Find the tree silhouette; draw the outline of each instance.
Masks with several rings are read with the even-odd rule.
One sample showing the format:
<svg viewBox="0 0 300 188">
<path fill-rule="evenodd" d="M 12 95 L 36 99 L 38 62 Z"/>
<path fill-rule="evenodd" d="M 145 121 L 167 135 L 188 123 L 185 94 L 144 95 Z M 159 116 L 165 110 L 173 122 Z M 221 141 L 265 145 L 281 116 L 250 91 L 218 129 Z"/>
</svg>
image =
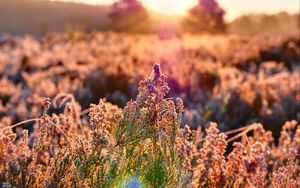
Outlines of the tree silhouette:
<svg viewBox="0 0 300 188">
<path fill-rule="evenodd" d="M 191 32 L 197 32 L 206 31 L 215 33 L 220 32 L 225 32 L 226 30 L 226 24 L 224 20 L 225 11 L 219 5 L 216 0 L 199 0 L 197 5 L 189 10 L 189 14 L 188 15 L 184 20 L 182 26 L 183 26 L 183 30 Z"/>
<path fill-rule="evenodd" d="M 111 29 L 115 31 L 138 32 L 142 32 L 147 30 L 147 26 L 148 15 L 147 11 L 139 1 L 135 0 L 120 0 L 116 2 L 111 6 L 111 9 L 108 15 L 111 19 L 110 28 Z"/>
</svg>

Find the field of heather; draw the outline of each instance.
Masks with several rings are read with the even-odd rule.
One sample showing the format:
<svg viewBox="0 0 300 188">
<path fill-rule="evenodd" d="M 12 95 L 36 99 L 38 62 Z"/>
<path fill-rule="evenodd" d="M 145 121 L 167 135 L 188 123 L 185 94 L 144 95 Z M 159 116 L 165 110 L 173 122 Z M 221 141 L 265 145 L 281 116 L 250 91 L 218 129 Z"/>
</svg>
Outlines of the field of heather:
<svg viewBox="0 0 300 188">
<path fill-rule="evenodd" d="M 61 34 L 49 34 L 39 38 L 28 35 L 15 37 L 4 35 L 0 39 L 0 187 L 260 187 L 282 187 L 295 188 L 300 186 L 300 168 L 299 163 L 300 141 L 300 61 L 300 44 L 297 33 L 286 35 L 200 35 L 184 34 L 175 36 L 104 33 L 91 33 L 76 32 Z"/>
<path fill-rule="evenodd" d="M 147 78 L 154 64 L 160 64 L 164 73 L 167 77 L 167 82 L 170 89 L 166 96 L 174 98 L 178 97 L 183 100 L 185 108 L 183 119 L 183 124 L 188 124 L 195 129 L 199 125 L 205 126 L 211 121 L 217 122 L 223 132 L 238 128 L 254 122 L 261 122 L 278 138 L 281 128 L 285 121 L 292 120 L 300 120 L 299 91 L 300 49 L 297 35 L 275 36 L 258 35 L 254 36 L 206 36 L 184 35 L 169 40 L 155 35 L 135 35 L 107 33 L 96 33 L 88 34 L 76 33 L 72 35 L 54 34 L 37 39 L 30 36 L 14 37 L 2 37 L 0 44 L 0 83 L 1 89 L 0 122 L 5 126 L 39 116 L 40 108 L 40 103 L 44 97 L 54 98 L 58 93 L 72 94 L 83 110 L 87 109 L 90 103 L 97 103 L 101 97 L 120 107 L 124 107 L 130 99 L 135 99 L 138 93 L 138 83 L 142 80 Z M 51 107 L 51 112 L 61 113 L 61 111 Z"/>
</svg>

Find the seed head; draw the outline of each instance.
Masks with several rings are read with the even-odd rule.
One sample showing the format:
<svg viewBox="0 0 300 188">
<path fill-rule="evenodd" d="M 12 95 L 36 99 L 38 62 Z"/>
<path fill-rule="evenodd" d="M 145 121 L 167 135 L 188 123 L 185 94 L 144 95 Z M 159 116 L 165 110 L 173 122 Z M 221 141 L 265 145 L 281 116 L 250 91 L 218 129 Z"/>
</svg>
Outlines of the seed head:
<svg viewBox="0 0 300 188">
<path fill-rule="evenodd" d="M 46 97 L 48 98 L 44 98 L 42 104 L 42 106 L 46 112 L 48 109 L 49 111 L 51 103 L 50 102 L 50 98 Z"/>
</svg>

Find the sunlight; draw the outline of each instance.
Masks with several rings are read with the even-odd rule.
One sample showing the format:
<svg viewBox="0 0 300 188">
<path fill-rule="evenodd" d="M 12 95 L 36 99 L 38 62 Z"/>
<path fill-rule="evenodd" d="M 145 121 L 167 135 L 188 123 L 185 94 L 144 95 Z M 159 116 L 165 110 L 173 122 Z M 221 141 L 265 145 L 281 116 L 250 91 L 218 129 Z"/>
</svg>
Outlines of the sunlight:
<svg viewBox="0 0 300 188">
<path fill-rule="evenodd" d="M 171 0 L 140 0 L 144 5 L 145 7 L 150 9 L 154 11 L 171 14 L 174 14 L 185 15 L 189 9 L 197 3 L 197 0 L 175 0 L 177 1 Z M 80 3 L 95 4 L 112 4 L 110 3 L 117 1 L 115 0 L 52 0 L 50 1 L 55 1 L 74 2 Z"/>
<path fill-rule="evenodd" d="M 105 5 L 112 4 L 110 3 L 117 1 L 115 0 L 49 0 L 52 1 L 57 1 L 68 2 L 79 3 L 83 3 L 87 4 L 96 5 L 107 4 Z"/>
<path fill-rule="evenodd" d="M 298 13 L 299 1 L 291 0 L 284 0 L 284 4 L 282 0 L 263 0 L 265 1 L 257 0 L 231 1 L 224 0 L 217 0 L 220 4 L 226 11 L 225 20 L 230 21 L 243 14 L 248 13 L 258 13 L 265 12 L 271 14 L 281 11 L 285 11 L 291 13 Z M 198 0 L 140 0 L 144 5 L 144 6 L 152 10 L 165 13 L 174 14 L 185 15 L 188 9 L 192 8 L 193 6 L 197 4 Z M 110 5 L 115 2 L 119 0 L 49 0 L 52 1 L 58 1 L 67 2 L 82 3 L 96 5 Z M 259 4 L 262 6 L 255 6 Z"/>
<path fill-rule="evenodd" d="M 142 2 L 144 3 L 145 7 L 146 7 L 152 10 L 165 13 L 172 14 L 178 14 L 183 15 L 187 13 L 188 9 L 189 9 L 198 1 L 192 0 L 176 0 L 178 1 L 170 0 L 143 0 Z"/>
</svg>

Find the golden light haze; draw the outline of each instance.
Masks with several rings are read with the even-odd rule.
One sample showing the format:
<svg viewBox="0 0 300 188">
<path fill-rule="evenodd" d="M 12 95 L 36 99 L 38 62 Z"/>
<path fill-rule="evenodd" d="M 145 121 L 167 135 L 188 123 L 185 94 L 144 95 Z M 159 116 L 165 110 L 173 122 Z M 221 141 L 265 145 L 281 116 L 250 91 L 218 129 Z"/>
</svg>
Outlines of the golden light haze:
<svg viewBox="0 0 300 188">
<path fill-rule="evenodd" d="M 218 0 L 219 4 L 226 10 L 226 15 L 225 20 L 230 21 L 239 16 L 243 14 L 256 13 L 276 13 L 284 11 L 291 13 L 295 13 L 299 11 L 300 1 L 296 0 L 237 0 Z M 139 0 L 147 7 L 152 10 L 167 13 L 174 13 L 178 14 L 183 15 L 185 14 L 187 10 L 196 4 L 198 0 Z M 56 1 L 73 2 L 91 4 L 97 5 L 106 4 L 111 4 L 117 0 L 50 0 L 52 1 Z"/>
</svg>

